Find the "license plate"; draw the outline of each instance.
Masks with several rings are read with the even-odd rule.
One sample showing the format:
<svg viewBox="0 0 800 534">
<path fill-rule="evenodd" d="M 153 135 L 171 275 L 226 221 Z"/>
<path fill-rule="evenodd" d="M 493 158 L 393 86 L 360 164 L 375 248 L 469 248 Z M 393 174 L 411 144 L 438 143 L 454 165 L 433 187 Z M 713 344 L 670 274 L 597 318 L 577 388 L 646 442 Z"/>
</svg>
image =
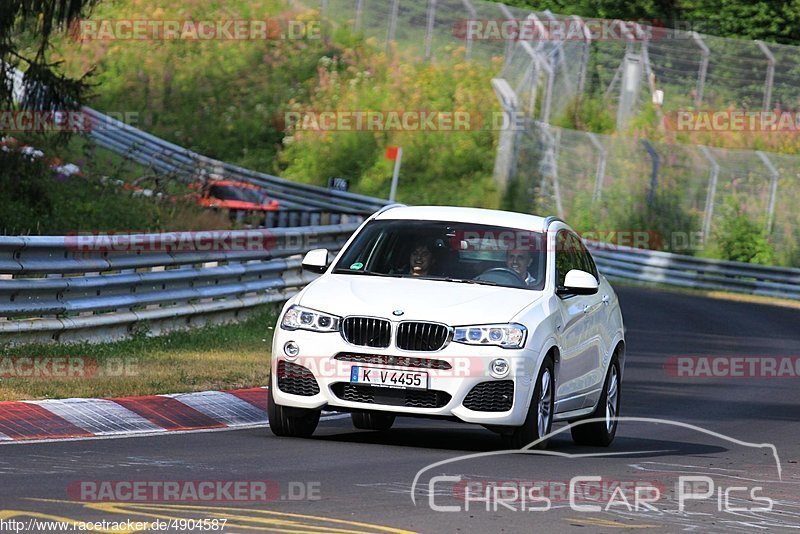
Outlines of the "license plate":
<svg viewBox="0 0 800 534">
<path fill-rule="evenodd" d="M 351 367 L 350 383 L 361 384 L 402 389 L 428 389 L 428 374 L 424 372 L 397 370 L 357 366 Z"/>
</svg>

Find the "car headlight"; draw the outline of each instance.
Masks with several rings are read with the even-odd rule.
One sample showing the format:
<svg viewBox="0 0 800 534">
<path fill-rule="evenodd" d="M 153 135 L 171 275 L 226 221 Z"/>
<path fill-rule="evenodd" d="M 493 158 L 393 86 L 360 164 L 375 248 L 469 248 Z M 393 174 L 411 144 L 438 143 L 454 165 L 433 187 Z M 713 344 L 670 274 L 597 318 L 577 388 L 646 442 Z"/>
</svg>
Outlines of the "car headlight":
<svg viewBox="0 0 800 534">
<path fill-rule="evenodd" d="M 321 332 L 335 332 L 339 330 L 340 322 L 340 317 L 296 305 L 292 305 L 285 313 L 281 321 L 281 328 L 288 330 L 296 330 L 300 329 Z"/>
<path fill-rule="evenodd" d="M 527 336 L 527 329 L 523 326 L 519 324 L 491 324 L 489 325 L 478 325 L 455 327 L 453 341 L 461 343 L 476 345 L 490 345 L 499 346 L 505 348 L 519 348 L 523 347 Z"/>
</svg>

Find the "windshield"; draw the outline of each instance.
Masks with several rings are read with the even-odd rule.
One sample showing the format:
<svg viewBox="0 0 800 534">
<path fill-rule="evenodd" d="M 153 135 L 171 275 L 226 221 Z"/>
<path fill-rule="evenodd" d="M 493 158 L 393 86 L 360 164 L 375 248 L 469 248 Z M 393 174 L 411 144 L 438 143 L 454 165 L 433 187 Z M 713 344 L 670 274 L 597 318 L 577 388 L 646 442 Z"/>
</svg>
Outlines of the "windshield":
<svg viewBox="0 0 800 534">
<path fill-rule="evenodd" d="M 455 222 L 435 221 L 382 220 L 369 223 L 349 246 L 333 269 L 333 273 L 359 275 L 377 275 L 439 280 L 539 290 L 544 288 L 546 259 L 543 233 L 520 229 Z"/>
</svg>

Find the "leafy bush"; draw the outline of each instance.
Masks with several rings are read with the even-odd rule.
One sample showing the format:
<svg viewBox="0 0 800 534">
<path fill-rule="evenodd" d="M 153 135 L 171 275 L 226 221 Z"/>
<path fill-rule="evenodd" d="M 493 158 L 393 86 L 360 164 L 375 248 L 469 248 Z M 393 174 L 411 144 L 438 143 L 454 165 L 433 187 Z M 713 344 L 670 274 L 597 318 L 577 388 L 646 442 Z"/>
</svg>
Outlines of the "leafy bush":
<svg viewBox="0 0 800 534">
<path fill-rule="evenodd" d="M 775 253 L 768 240 L 764 227 L 763 221 L 754 220 L 745 213 L 738 204 L 730 203 L 724 207 L 725 212 L 715 234 L 719 258 L 727 260 L 769 265 L 775 263 Z"/>
<path fill-rule="evenodd" d="M 341 56 L 323 57 L 319 61 L 317 87 L 309 102 L 292 102 L 289 109 L 302 114 L 308 110 L 349 112 L 354 111 L 468 113 L 468 128 L 457 131 L 328 131 L 299 127 L 290 132 L 284 140 L 285 148 L 280 155 L 278 173 L 294 180 L 324 185 L 331 176 L 350 179 L 355 191 L 384 198 L 389 194 L 393 163 L 384 159 L 384 148 L 390 145 L 400 145 L 403 152 L 397 200 L 418 204 L 450 204 L 497 207 L 499 198 L 492 176 L 494 162 L 495 136 L 491 127 L 492 113 L 499 111 L 494 95 L 487 89 L 492 69 L 466 61 L 461 50 L 452 50 L 452 61 L 446 63 L 402 65 L 383 54 L 370 51 L 369 43 L 361 43 L 343 50 Z"/>
</svg>

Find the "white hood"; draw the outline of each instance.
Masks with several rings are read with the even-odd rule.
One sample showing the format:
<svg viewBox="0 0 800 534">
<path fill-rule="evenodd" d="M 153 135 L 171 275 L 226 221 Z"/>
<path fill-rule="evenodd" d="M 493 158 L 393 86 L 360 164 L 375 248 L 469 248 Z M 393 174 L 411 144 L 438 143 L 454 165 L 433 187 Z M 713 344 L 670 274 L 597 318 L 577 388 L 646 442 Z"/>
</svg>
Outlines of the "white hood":
<svg viewBox="0 0 800 534">
<path fill-rule="evenodd" d="M 321 277 L 308 286 L 297 301 L 300 305 L 340 316 L 361 315 L 387 318 L 393 320 L 422 320 L 442 322 L 451 326 L 473 324 L 502 323 L 509 322 L 520 310 L 542 297 L 542 292 L 530 290 L 451 282 L 402 278 L 375 277 L 363 275 L 330 274 Z M 405 312 L 400 316 L 393 316 L 394 309 Z"/>
</svg>

